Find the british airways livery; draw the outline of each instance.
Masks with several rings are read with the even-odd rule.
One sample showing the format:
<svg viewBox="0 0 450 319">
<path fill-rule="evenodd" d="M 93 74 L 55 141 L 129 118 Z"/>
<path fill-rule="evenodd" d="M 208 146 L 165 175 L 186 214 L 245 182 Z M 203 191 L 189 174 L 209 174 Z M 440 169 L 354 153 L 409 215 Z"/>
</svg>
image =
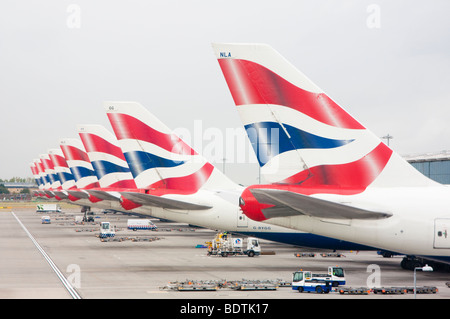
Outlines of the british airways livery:
<svg viewBox="0 0 450 319">
<path fill-rule="evenodd" d="M 98 202 L 101 200 L 91 195 L 84 190 L 88 189 L 100 187 L 97 176 L 96 176 L 92 165 L 81 141 L 75 138 L 63 138 L 59 140 L 60 146 L 67 163 L 74 178 L 77 189 L 73 190 L 68 190 L 68 193 L 75 197 L 82 199 L 87 199 L 94 203 Z"/>
<path fill-rule="evenodd" d="M 450 189 L 425 177 L 397 154 L 335 102 L 309 79 L 269 46 L 262 44 L 213 44 L 214 49 L 227 84 L 260 163 L 262 174 L 271 184 L 248 186 L 241 195 L 241 207 L 246 215 L 255 220 L 334 238 L 353 242 L 407 255 L 401 265 L 405 268 L 411 268 L 421 262 L 418 258 L 450 263 L 450 237 L 445 235 L 450 227 Z"/>
<path fill-rule="evenodd" d="M 35 196 L 44 196 L 43 188 L 44 188 L 45 183 L 42 176 L 41 175 L 38 166 L 38 159 L 35 159 L 30 163 L 30 167 L 34 178 L 37 184 L 39 189 L 36 191 L 34 193 Z"/>
<path fill-rule="evenodd" d="M 117 144 L 117 141 L 114 135 L 101 125 L 78 125 L 78 132 L 99 182 L 100 188 L 127 188 L 136 189 L 136 185 L 132 176 L 121 149 Z"/>
<path fill-rule="evenodd" d="M 110 203 L 109 209 L 121 210 L 125 209 L 127 211 L 141 206 L 141 205 L 130 201 L 121 196 L 120 191 L 136 191 L 137 187 L 121 149 L 115 136 L 105 128 L 99 125 L 78 125 L 78 132 L 99 182 L 100 187 L 87 189 L 86 192 L 95 197 L 106 201 Z"/>
<path fill-rule="evenodd" d="M 41 161 L 42 165 L 42 167 L 47 178 L 47 183 L 44 187 L 49 198 L 54 197 L 55 197 L 59 200 L 61 199 L 55 195 L 54 190 L 60 190 L 61 188 L 61 184 L 59 179 L 55 172 L 54 165 L 49 155 L 50 154 L 40 154 L 39 157 Z"/>
<path fill-rule="evenodd" d="M 105 102 L 104 106 L 112 126 L 135 180 L 138 192 L 120 192 L 122 196 L 132 201 L 143 205 L 139 210 L 146 207 L 151 208 L 151 216 L 190 223 L 214 229 L 226 230 L 254 236 L 267 239 L 301 246 L 318 247 L 332 249 L 374 249 L 366 246 L 321 236 L 313 235 L 303 232 L 252 221 L 245 217 L 239 207 L 239 197 L 244 188 L 234 183 L 182 140 L 171 130 L 151 113 L 138 103 L 134 102 Z"/>
<path fill-rule="evenodd" d="M 57 189 L 53 189 L 53 192 L 58 199 L 63 200 L 68 199 L 72 201 L 76 201 L 80 199 L 78 197 L 74 197 L 67 192 L 67 190 L 72 190 L 76 189 L 75 180 L 71 172 L 63 153 L 61 149 L 49 149 L 48 153 L 53 165 L 56 176 L 59 181 L 61 186 Z"/>
</svg>

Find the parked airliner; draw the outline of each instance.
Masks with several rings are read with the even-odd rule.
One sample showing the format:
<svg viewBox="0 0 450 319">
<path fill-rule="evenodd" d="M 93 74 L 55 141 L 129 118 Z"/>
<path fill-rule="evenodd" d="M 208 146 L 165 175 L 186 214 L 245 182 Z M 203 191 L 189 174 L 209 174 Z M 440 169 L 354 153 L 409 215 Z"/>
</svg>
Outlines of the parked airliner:
<svg viewBox="0 0 450 319">
<path fill-rule="evenodd" d="M 411 269 L 421 264 L 421 259 L 450 263 L 450 189 L 424 176 L 386 145 L 335 102 L 316 85 L 272 48 L 264 44 L 212 44 L 227 84 L 260 163 L 262 173 L 271 184 L 249 186 L 242 192 L 240 205 L 244 213 L 254 220 L 373 247 L 409 256 L 402 261 L 402 267 Z"/>
<path fill-rule="evenodd" d="M 208 228 L 232 231 L 280 242 L 303 246 L 333 249 L 374 249 L 366 246 L 292 230 L 249 220 L 242 212 L 239 206 L 239 198 L 244 188 L 232 181 L 188 145 L 164 124 L 140 104 L 135 102 L 105 102 L 104 106 L 115 134 L 135 181 L 138 191 L 120 191 L 123 197 L 143 206 L 132 210 L 142 212 L 150 208 L 152 216 L 203 226 Z"/>
</svg>

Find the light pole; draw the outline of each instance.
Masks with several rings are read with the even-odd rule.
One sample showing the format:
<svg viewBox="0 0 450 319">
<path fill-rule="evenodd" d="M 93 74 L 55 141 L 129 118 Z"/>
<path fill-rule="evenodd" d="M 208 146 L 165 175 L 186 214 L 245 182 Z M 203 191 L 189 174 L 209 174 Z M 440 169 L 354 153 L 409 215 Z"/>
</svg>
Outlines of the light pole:
<svg viewBox="0 0 450 319">
<path fill-rule="evenodd" d="M 429 267 L 426 263 L 426 265 L 422 267 L 415 267 L 414 270 L 414 299 L 416 299 L 416 270 L 428 271 L 429 272 L 433 271 L 433 269 L 430 265 Z"/>
<path fill-rule="evenodd" d="M 387 135 L 382 137 L 382 138 L 387 140 L 387 146 L 389 146 L 389 142 L 391 138 L 392 139 L 394 137 L 388 134 Z"/>
</svg>

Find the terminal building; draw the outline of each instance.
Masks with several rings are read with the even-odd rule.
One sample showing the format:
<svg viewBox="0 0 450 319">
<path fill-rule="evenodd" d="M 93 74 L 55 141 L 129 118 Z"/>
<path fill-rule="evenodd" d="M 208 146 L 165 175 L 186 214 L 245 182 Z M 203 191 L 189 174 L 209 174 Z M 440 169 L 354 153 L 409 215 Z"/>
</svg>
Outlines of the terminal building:
<svg viewBox="0 0 450 319">
<path fill-rule="evenodd" d="M 419 155 L 409 156 L 403 156 L 410 164 L 423 174 L 428 177 L 442 184 L 450 184 L 450 151 L 444 151 L 439 153 L 431 153 Z"/>
<path fill-rule="evenodd" d="M 0 201 L 15 200 L 31 200 L 32 196 L 31 195 L 34 190 L 38 190 L 38 186 L 34 183 L 9 182 L 0 182 L 0 187 L 4 189 L 0 189 Z M 6 193 L 2 190 L 7 190 Z"/>
</svg>

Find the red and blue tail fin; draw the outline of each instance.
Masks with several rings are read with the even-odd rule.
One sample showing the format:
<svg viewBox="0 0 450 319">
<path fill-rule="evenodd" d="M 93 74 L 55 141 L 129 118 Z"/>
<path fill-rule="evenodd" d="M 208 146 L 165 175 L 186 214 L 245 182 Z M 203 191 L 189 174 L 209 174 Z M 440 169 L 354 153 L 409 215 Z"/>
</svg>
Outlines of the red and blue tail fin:
<svg viewBox="0 0 450 319">
<path fill-rule="evenodd" d="M 40 154 L 39 157 L 42 163 L 42 166 L 47 177 L 48 184 L 47 188 L 52 190 L 61 189 L 61 183 L 55 171 L 53 163 L 50 158 L 48 154 Z"/>
<path fill-rule="evenodd" d="M 204 188 L 215 189 L 233 189 L 238 187 L 203 157 L 196 152 L 165 125 L 139 103 L 131 102 L 105 102 L 104 106 L 115 134 L 130 168 L 138 188 L 143 189 L 162 189 L 181 192 L 188 194 L 196 193 L 200 189 Z"/>
<path fill-rule="evenodd" d="M 421 174 L 356 120 L 302 73 L 268 45 L 260 44 L 213 44 L 220 67 L 261 166 L 261 173 L 270 183 L 295 184 L 309 187 L 354 189 L 363 190 L 369 186 L 414 186 L 437 185 Z"/>
<path fill-rule="evenodd" d="M 78 125 L 78 132 L 100 184 L 100 187 L 105 188 L 135 189 L 136 185 L 127 163 L 120 147 L 114 135 L 101 125 Z"/>
<path fill-rule="evenodd" d="M 77 189 L 85 189 L 96 188 L 100 187 L 98 180 L 88 156 L 80 140 L 73 138 L 66 138 L 59 141 L 61 149 L 68 165 L 76 182 Z"/>
<path fill-rule="evenodd" d="M 59 178 L 63 190 L 66 190 L 76 188 L 75 181 L 72 173 L 71 172 L 63 153 L 61 149 L 49 149 L 49 156 L 52 161 L 54 168 L 55 172 Z"/>
<path fill-rule="evenodd" d="M 38 159 L 34 159 L 30 165 L 32 172 L 37 184 L 39 189 L 39 190 L 34 194 L 38 196 L 42 196 L 44 195 L 43 190 L 44 190 L 45 182 L 38 167 L 38 163 L 39 161 Z"/>
<path fill-rule="evenodd" d="M 34 160 L 35 166 L 36 164 L 36 169 L 41 182 L 40 187 L 41 195 L 47 196 L 44 192 L 50 188 L 50 182 L 46 173 L 42 162 L 40 158 Z"/>
</svg>

